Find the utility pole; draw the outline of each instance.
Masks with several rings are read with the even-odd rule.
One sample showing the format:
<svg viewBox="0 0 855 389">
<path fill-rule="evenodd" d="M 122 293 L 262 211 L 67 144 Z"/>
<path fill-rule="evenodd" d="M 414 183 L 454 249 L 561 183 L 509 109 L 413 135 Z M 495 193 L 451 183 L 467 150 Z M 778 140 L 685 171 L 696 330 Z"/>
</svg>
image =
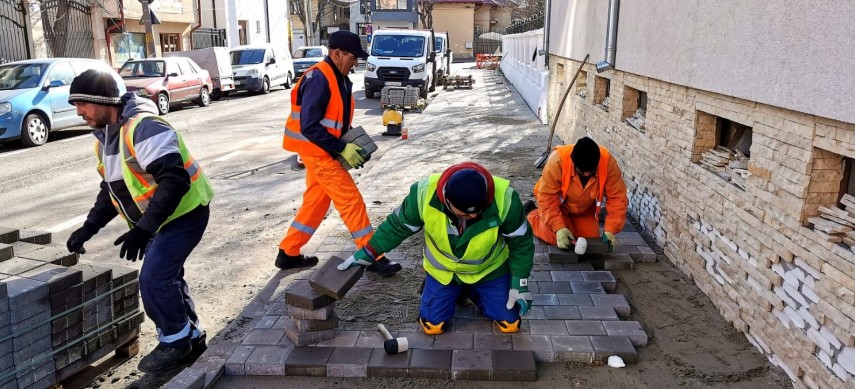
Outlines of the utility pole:
<svg viewBox="0 0 855 389">
<path fill-rule="evenodd" d="M 145 25 L 145 31 L 146 49 L 148 53 L 148 57 L 156 57 L 156 48 L 155 48 L 153 31 L 150 7 L 150 3 L 155 0 L 139 0 L 142 5 L 142 13 L 143 13 L 141 22 Z"/>
<path fill-rule="evenodd" d="M 305 5 L 306 9 L 305 16 L 306 14 L 305 31 L 307 45 L 314 45 L 313 32 L 311 6 L 311 0 L 305 0 Z"/>
</svg>

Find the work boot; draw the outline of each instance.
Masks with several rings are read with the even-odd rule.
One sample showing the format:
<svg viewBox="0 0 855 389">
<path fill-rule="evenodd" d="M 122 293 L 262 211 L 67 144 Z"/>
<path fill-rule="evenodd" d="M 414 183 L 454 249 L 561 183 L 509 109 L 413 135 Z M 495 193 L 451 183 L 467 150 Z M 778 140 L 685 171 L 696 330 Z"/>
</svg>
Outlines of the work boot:
<svg viewBox="0 0 855 389">
<path fill-rule="evenodd" d="M 438 324 L 434 324 L 425 320 L 425 319 L 419 316 L 419 323 L 426 335 L 441 335 L 444 331 L 443 326 L 447 323 L 443 322 Z"/>
<path fill-rule="evenodd" d="M 192 351 L 191 343 L 186 341 L 181 341 L 170 344 L 161 343 L 149 354 L 142 358 L 138 366 L 139 370 L 145 373 L 154 373 L 168 370 L 182 366 L 182 361 L 189 356 Z"/>
<path fill-rule="evenodd" d="M 318 258 L 313 256 L 306 256 L 302 254 L 295 256 L 287 255 L 284 251 L 280 249 L 274 265 L 280 269 L 285 270 L 304 267 L 310 267 L 316 265 L 318 262 Z"/>
<path fill-rule="evenodd" d="M 395 274 L 399 271 L 402 270 L 402 266 L 396 262 L 392 262 L 385 257 L 381 257 L 380 259 L 371 264 L 372 265 L 367 266 L 366 270 L 377 273 L 379 275 L 385 277 L 389 277 Z"/>
<path fill-rule="evenodd" d="M 494 320 L 498 328 L 501 333 L 515 333 L 519 332 L 520 328 L 520 320 L 518 319 L 517 321 L 513 322 Z"/>
<path fill-rule="evenodd" d="M 524 213 L 526 216 L 533 211 L 537 209 L 537 207 L 536 203 L 532 200 L 529 200 L 524 203 Z"/>
<path fill-rule="evenodd" d="M 190 342 L 192 349 L 190 355 L 193 358 L 197 358 L 203 354 L 207 350 L 206 339 L 206 333 L 202 333 L 202 335 L 196 338 L 191 338 Z"/>
</svg>

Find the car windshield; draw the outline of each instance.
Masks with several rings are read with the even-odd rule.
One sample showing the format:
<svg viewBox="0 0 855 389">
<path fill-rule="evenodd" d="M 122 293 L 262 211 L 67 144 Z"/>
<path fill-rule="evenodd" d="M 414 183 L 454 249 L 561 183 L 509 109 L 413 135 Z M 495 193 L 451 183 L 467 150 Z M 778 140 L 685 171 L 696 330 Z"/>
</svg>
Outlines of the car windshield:
<svg viewBox="0 0 855 389">
<path fill-rule="evenodd" d="M 0 66 L 0 90 L 26 89 L 41 86 L 40 82 L 49 64 L 41 63 L 31 63 L 29 64 L 9 64 Z"/>
<path fill-rule="evenodd" d="M 293 54 L 293 59 L 308 58 L 312 58 L 323 57 L 323 51 L 319 48 L 298 48 Z"/>
<path fill-rule="evenodd" d="M 436 37 L 435 40 L 435 51 L 442 51 L 442 48 L 443 38 L 440 37 Z"/>
<path fill-rule="evenodd" d="M 396 57 L 421 57 L 424 53 L 425 38 L 421 36 L 403 35 L 376 35 L 373 40 L 371 55 L 375 56 Z"/>
<path fill-rule="evenodd" d="M 119 72 L 120 76 L 124 78 L 161 77 L 165 77 L 165 63 L 162 61 L 135 61 L 126 63 L 120 68 Z"/>
<path fill-rule="evenodd" d="M 264 60 L 265 50 L 256 49 L 254 50 L 237 50 L 231 52 L 232 65 L 260 64 Z"/>
</svg>

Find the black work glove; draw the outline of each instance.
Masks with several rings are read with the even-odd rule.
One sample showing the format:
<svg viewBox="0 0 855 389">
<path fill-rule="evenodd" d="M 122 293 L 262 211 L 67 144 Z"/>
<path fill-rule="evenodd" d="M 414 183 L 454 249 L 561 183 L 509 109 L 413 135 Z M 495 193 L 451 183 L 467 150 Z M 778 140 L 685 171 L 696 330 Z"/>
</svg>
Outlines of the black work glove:
<svg viewBox="0 0 855 389">
<path fill-rule="evenodd" d="M 152 233 L 138 227 L 133 227 L 130 231 L 118 238 L 114 243 L 114 245 L 122 244 L 120 251 L 120 258 L 125 258 L 130 261 L 134 262 L 138 259 L 143 260 L 147 246 L 153 235 Z"/>
<path fill-rule="evenodd" d="M 98 232 L 99 228 L 93 224 L 86 222 L 83 226 L 72 233 L 67 241 L 67 250 L 72 253 L 85 254 L 86 252 L 85 248 L 82 246 Z"/>
</svg>

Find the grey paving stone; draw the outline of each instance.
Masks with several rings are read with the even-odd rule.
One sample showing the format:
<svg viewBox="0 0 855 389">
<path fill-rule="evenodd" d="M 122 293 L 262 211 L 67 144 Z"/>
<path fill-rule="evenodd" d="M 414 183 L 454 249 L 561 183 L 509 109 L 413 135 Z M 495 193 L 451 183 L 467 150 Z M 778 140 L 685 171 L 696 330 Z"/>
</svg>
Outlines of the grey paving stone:
<svg viewBox="0 0 855 389">
<path fill-rule="evenodd" d="M 635 347 L 643 347 L 648 345 L 648 336 L 638 321 L 604 321 L 603 324 L 605 330 L 609 336 L 624 336 L 628 338 Z"/>
<path fill-rule="evenodd" d="M 474 339 L 474 350 L 513 350 L 513 342 L 510 334 L 499 335 L 487 334 L 475 334 Z"/>
<path fill-rule="evenodd" d="M 293 320 L 294 319 L 288 316 L 284 315 L 282 316 L 277 316 L 277 321 L 272 325 L 270 329 L 275 329 L 284 331 L 286 327 L 286 323 Z"/>
<path fill-rule="evenodd" d="M 329 319 L 333 314 L 333 309 L 335 305 L 334 303 L 318 309 L 312 310 L 301 308 L 289 305 L 286 305 L 288 315 L 295 319 L 300 319 L 323 320 Z"/>
<path fill-rule="evenodd" d="M 435 336 L 434 349 L 439 350 L 471 349 L 473 348 L 473 334 L 455 333 L 446 333 Z"/>
<path fill-rule="evenodd" d="M 549 271 L 532 271 L 528 279 L 530 281 L 538 281 L 536 282 L 545 281 L 552 281 L 551 275 Z"/>
<path fill-rule="evenodd" d="M 528 283 L 528 286 L 529 292 L 534 293 L 539 293 L 539 290 L 538 283 L 534 281 L 532 281 Z"/>
<path fill-rule="evenodd" d="M 532 351 L 510 350 L 494 350 L 492 357 L 493 362 L 492 377 L 492 381 L 525 381 L 532 382 L 537 379 L 535 356 Z"/>
<path fill-rule="evenodd" d="M 587 241 L 588 245 L 585 253 L 586 255 L 591 254 L 604 254 L 609 252 L 608 244 L 604 242 L 600 239 L 594 238 L 588 238 Z M 618 246 L 620 246 L 620 241 Z"/>
<path fill-rule="evenodd" d="M 52 240 L 51 233 L 44 231 L 28 229 L 21 229 L 19 235 L 18 240 L 27 243 L 43 245 L 50 244 Z"/>
<path fill-rule="evenodd" d="M 280 319 L 280 316 L 271 316 L 263 316 L 254 327 L 254 329 L 272 329 L 273 325 Z"/>
<path fill-rule="evenodd" d="M 384 350 L 375 348 L 372 351 L 368 366 L 368 377 L 388 377 L 407 378 L 407 369 L 409 365 L 409 360 L 411 356 L 411 352 L 400 353 L 392 355 L 386 354 Z"/>
<path fill-rule="evenodd" d="M 595 355 L 594 360 L 606 363 L 609 356 L 616 355 L 622 358 L 626 364 L 633 364 L 637 363 L 637 353 L 631 342 L 627 337 L 621 336 L 591 336 L 590 339 L 595 351 Z"/>
<path fill-rule="evenodd" d="M 396 337 L 403 337 L 407 338 L 408 344 L 410 349 L 434 349 L 435 336 L 426 334 L 422 331 L 418 331 L 401 331 L 396 334 L 395 333 Z"/>
<path fill-rule="evenodd" d="M 622 231 L 614 235 L 619 239 L 643 239 L 641 235 L 637 232 L 626 231 Z"/>
<path fill-rule="evenodd" d="M 371 331 L 360 331 L 360 335 L 357 341 L 356 347 L 373 348 L 382 348 L 385 340 L 382 334 L 376 330 Z"/>
<path fill-rule="evenodd" d="M 336 300 L 328 296 L 319 293 L 312 288 L 307 281 L 300 281 L 293 284 L 290 289 L 285 291 L 285 302 L 290 305 L 301 308 L 312 310 L 318 309 L 331 304 Z"/>
<path fill-rule="evenodd" d="M 657 258 L 656 254 L 654 250 L 647 246 L 638 246 L 638 249 L 641 254 L 640 257 L 640 261 L 648 263 L 656 262 Z"/>
<path fill-rule="evenodd" d="M 594 349 L 588 336 L 551 336 L 556 362 L 579 362 L 589 364 L 593 362 L 594 354 Z"/>
<path fill-rule="evenodd" d="M 639 255 L 640 255 L 639 249 L 638 251 L 639 246 L 619 245 L 614 249 L 613 253 L 625 253 L 629 254 L 634 257 L 634 256 Z"/>
<path fill-rule="evenodd" d="M 565 323 L 570 335 L 575 336 L 607 335 L 608 335 L 603 326 L 603 322 L 598 320 L 566 320 Z"/>
<path fill-rule="evenodd" d="M 323 347 L 297 347 L 293 349 L 285 362 L 285 372 L 287 375 L 300 376 L 311 376 L 322 377 L 326 375 L 326 365 L 334 349 Z"/>
<path fill-rule="evenodd" d="M 538 282 L 539 293 L 544 294 L 571 293 L 573 293 L 570 282 Z"/>
<path fill-rule="evenodd" d="M 473 305 L 467 305 L 465 306 L 457 305 L 455 309 L 455 313 L 453 317 L 455 318 L 472 319 L 477 319 L 482 317 L 479 310 Z"/>
<path fill-rule="evenodd" d="M 257 346 L 245 363 L 246 375 L 285 375 L 285 363 L 289 356 L 295 349 L 291 347 L 269 346 Z"/>
<path fill-rule="evenodd" d="M 605 290 L 602 285 L 598 282 L 569 282 L 572 289 L 572 293 L 579 294 L 606 294 Z"/>
<path fill-rule="evenodd" d="M 620 244 L 624 245 L 633 246 L 644 246 L 648 245 L 644 239 L 640 237 L 638 238 L 619 239 L 620 243 Z"/>
<path fill-rule="evenodd" d="M 568 335 L 568 330 L 563 320 L 531 320 L 529 323 L 529 330 L 532 335 Z"/>
<path fill-rule="evenodd" d="M 8 313 L 11 315 L 11 323 L 15 324 L 20 323 L 32 317 L 43 313 L 44 312 L 48 312 L 48 317 L 50 317 L 51 307 L 48 298 L 44 298 L 31 303 L 16 310 L 12 310 Z"/>
<path fill-rule="evenodd" d="M 329 330 L 335 330 L 338 326 L 338 318 L 334 315 L 329 318 L 325 320 L 299 319 L 294 319 L 295 322 L 299 331 L 303 332 L 307 332 Z"/>
<path fill-rule="evenodd" d="M 596 320 L 605 321 L 612 320 L 616 321 L 619 320 L 618 316 L 614 308 L 610 307 L 579 307 L 583 320 Z"/>
<path fill-rule="evenodd" d="M 552 320 L 580 320 L 582 319 L 579 307 L 573 306 L 545 306 L 543 308 L 546 318 Z"/>
<path fill-rule="evenodd" d="M 285 334 L 282 330 L 266 329 L 252 329 L 243 341 L 242 345 L 254 345 L 258 346 L 269 345 L 277 345 Z"/>
<path fill-rule="evenodd" d="M 14 255 L 14 251 L 13 246 L 4 243 L 0 243 L 0 261 L 4 261 L 9 259 L 13 257 Z"/>
<path fill-rule="evenodd" d="M 560 305 L 585 306 L 595 306 L 589 294 L 557 294 L 559 306 Z"/>
<path fill-rule="evenodd" d="M 20 230 L 7 227 L 0 227 L 0 243 L 7 244 L 11 244 L 19 240 Z"/>
<path fill-rule="evenodd" d="M 559 305 L 559 301 L 557 295 L 553 294 L 533 293 L 532 296 L 532 304 L 538 306 L 542 306 Z"/>
<path fill-rule="evenodd" d="M 69 253 L 65 247 L 42 246 L 37 249 L 20 254 L 15 254 L 20 257 L 41 262 L 64 266 L 73 266 L 79 261 L 79 254 L 73 253 Z"/>
<path fill-rule="evenodd" d="M 548 246 L 548 262 L 553 263 L 574 264 L 579 262 L 579 256 L 572 251 L 560 249 L 556 246 Z"/>
<path fill-rule="evenodd" d="M 450 330 L 454 333 L 460 333 L 475 334 L 479 333 L 484 334 L 488 334 L 492 332 L 491 328 L 492 324 L 490 320 L 483 318 L 479 318 L 477 319 L 454 319 L 451 323 Z"/>
<path fill-rule="evenodd" d="M 409 377 L 414 378 L 436 379 L 451 380 L 452 350 L 435 350 L 415 349 L 410 351 L 412 353 L 408 370 Z"/>
<path fill-rule="evenodd" d="M 628 270 L 633 268 L 634 262 L 629 254 L 623 253 L 611 253 L 607 254 L 603 254 L 602 257 L 604 265 L 604 270 Z"/>
<path fill-rule="evenodd" d="M 590 263 L 586 262 L 582 263 L 572 264 L 563 264 L 564 270 L 571 271 L 593 271 L 594 267 Z"/>
<path fill-rule="evenodd" d="M 225 375 L 246 375 L 245 363 L 254 350 L 256 346 L 238 346 L 225 362 Z"/>
<path fill-rule="evenodd" d="M 554 359 L 554 352 L 548 335 L 531 335 L 513 334 L 511 336 L 513 340 L 513 349 L 519 351 L 530 351 L 534 352 L 536 360 L 542 362 L 552 362 Z"/>
<path fill-rule="evenodd" d="M 327 363 L 326 372 L 328 377 L 343 377 L 347 378 L 364 377 L 368 377 L 368 363 L 373 350 L 369 348 L 343 347 L 335 347 Z"/>
<path fill-rule="evenodd" d="M 615 291 L 617 284 L 617 282 L 613 275 L 610 271 L 582 271 L 581 274 L 585 281 L 592 282 L 600 282 L 605 290 L 610 291 Z"/>
<path fill-rule="evenodd" d="M 529 320 L 545 320 L 546 318 L 544 311 L 542 306 L 538 306 L 534 305 L 536 306 L 531 306 L 525 318 Z"/>
<path fill-rule="evenodd" d="M 360 335 L 360 331 L 338 331 L 336 336 L 334 338 L 317 343 L 316 346 L 321 347 L 355 347 L 357 343 L 358 339 Z"/>
<path fill-rule="evenodd" d="M 619 294 L 592 294 L 590 296 L 595 306 L 602 307 L 613 307 L 621 319 L 626 319 L 630 316 L 631 310 L 630 306 L 624 296 Z"/>
<path fill-rule="evenodd" d="M 294 323 L 293 319 L 289 318 L 285 322 L 285 334 L 292 343 L 297 346 L 305 346 L 318 343 L 326 340 L 333 339 L 337 334 L 335 330 L 329 330 L 309 332 L 304 333 L 299 331 Z"/>
<path fill-rule="evenodd" d="M 583 281 L 582 274 L 580 271 L 551 271 L 551 277 L 552 277 L 551 281 Z"/>
<path fill-rule="evenodd" d="M 162 389 L 203 389 L 205 386 L 205 372 L 203 371 L 190 368 L 185 368 L 162 386 Z"/>
<path fill-rule="evenodd" d="M 453 350 L 451 370 L 453 380 L 482 381 L 488 381 L 491 379 L 492 365 L 492 351 L 488 349 L 486 350 Z"/>
<path fill-rule="evenodd" d="M 345 260 L 335 256 L 332 256 L 310 275 L 309 282 L 314 290 L 338 300 L 342 298 L 361 277 L 364 271 L 364 266 L 353 266 L 343 272 L 335 268 Z"/>
<path fill-rule="evenodd" d="M 45 265 L 45 263 L 38 261 L 18 257 L 14 257 L 8 260 L 0 262 L 0 274 L 11 276 L 17 276 L 23 273 Z"/>
</svg>

